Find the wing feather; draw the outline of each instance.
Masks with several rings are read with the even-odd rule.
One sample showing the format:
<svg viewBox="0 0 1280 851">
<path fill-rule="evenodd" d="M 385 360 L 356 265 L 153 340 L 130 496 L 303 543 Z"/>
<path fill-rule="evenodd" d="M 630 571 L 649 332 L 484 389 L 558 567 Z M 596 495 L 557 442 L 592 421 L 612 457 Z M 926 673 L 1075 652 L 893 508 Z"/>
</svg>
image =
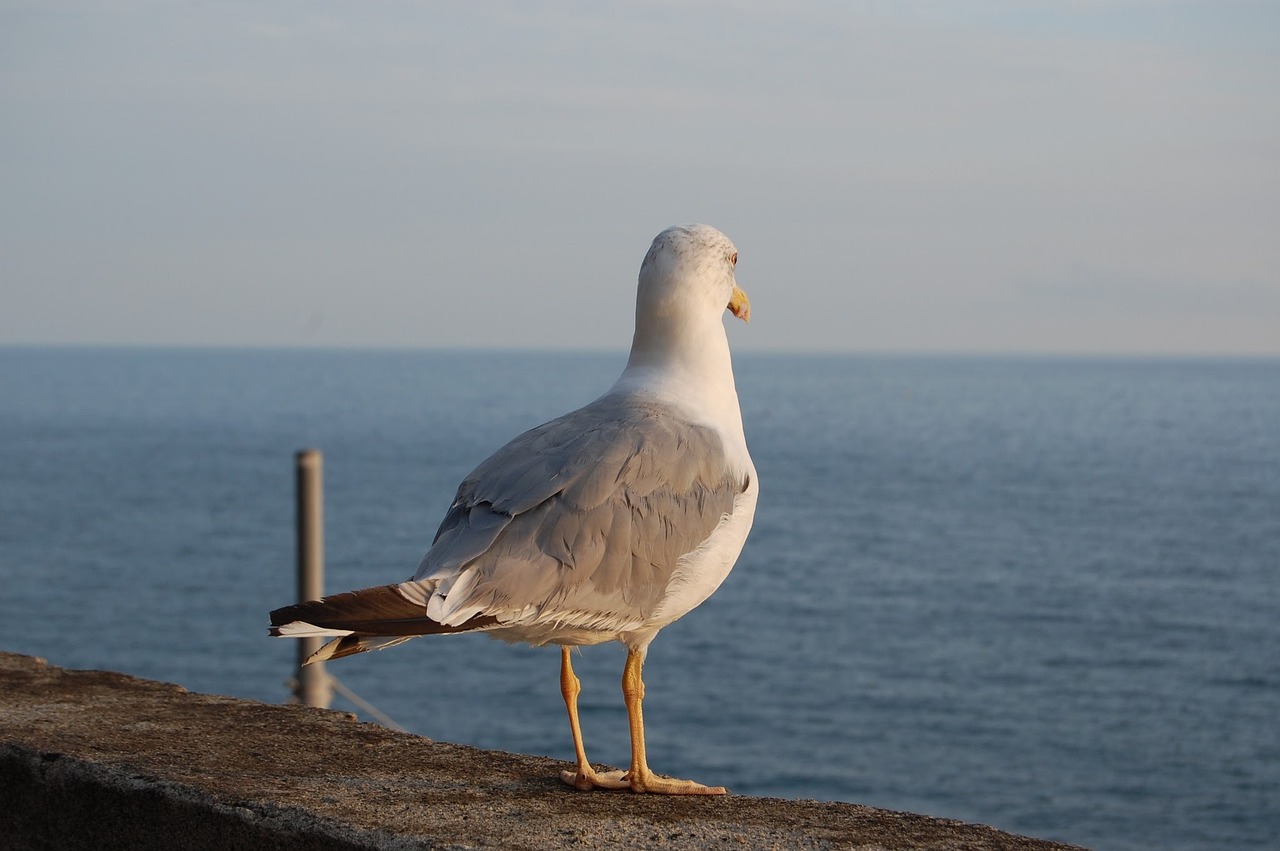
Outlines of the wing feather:
<svg viewBox="0 0 1280 851">
<path fill-rule="evenodd" d="M 508 623 L 574 617 L 644 617 L 659 604 L 680 558 L 696 549 L 732 509 L 734 497 L 746 488 L 745 476 L 730 469 L 717 431 L 682 420 L 674 411 L 656 404 L 609 396 L 519 436 L 477 467 L 464 481 L 414 579 L 434 583 L 438 597 L 428 608 L 443 624 L 459 624 L 479 615 Z"/>
</svg>

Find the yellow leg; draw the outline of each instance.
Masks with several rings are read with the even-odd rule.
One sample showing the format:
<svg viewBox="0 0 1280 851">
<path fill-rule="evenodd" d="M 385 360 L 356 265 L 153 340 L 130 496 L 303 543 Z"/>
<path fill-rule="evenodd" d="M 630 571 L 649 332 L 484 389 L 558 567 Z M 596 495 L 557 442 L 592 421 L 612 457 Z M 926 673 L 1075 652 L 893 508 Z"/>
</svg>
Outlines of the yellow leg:
<svg viewBox="0 0 1280 851">
<path fill-rule="evenodd" d="M 622 687 L 629 718 L 632 752 L 631 768 L 625 777 L 633 791 L 663 794 L 706 795 L 721 795 L 726 793 L 725 787 L 710 787 L 691 781 L 662 777 L 653 773 L 647 765 L 643 721 L 642 704 L 645 692 L 642 676 L 644 652 L 629 648 L 622 681 Z"/>
<path fill-rule="evenodd" d="M 572 670 L 570 655 L 572 648 L 562 645 L 561 689 L 569 717 L 576 756 L 577 766 L 576 771 L 563 770 L 560 777 L 564 782 L 581 790 L 590 790 L 596 788 L 619 789 L 629 788 L 622 772 L 610 772 L 603 775 L 594 771 L 587 759 L 581 731 L 577 706 L 577 699 L 581 689 L 580 682 Z"/>
</svg>

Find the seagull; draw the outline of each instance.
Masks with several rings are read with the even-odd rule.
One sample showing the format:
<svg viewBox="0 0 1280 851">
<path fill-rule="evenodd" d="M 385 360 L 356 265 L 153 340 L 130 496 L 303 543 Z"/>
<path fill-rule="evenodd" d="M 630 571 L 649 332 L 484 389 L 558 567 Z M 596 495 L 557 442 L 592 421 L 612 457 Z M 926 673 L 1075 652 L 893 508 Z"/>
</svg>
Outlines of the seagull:
<svg viewBox="0 0 1280 851">
<path fill-rule="evenodd" d="M 750 321 L 750 301 L 734 279 L 738 252 L 729 238 L 713 227 L 698 224 L 669 227 L 656 236 L 640 268 L 633 342 L 626 367 L 614 385 L 594 402 L 517 436 L 473 470 L 461 485 L 413 579 L 287 606 L 271 612 L 271 635 L 282 637 L 332 636 L 308 663 L 389 647 L 422 635 L 481 632 L 506 641 L 561 648 L 560 687 L 568 711 L 577 769 L 562 771 L 561 780 L 578 789 L 628 789 L 640 793 L 720 795 L 726 788 L 658 775 L 647 765 L 642 707 L 645 691 L 641 669 L 656 633 L 705 601 L 722 583 L 739 557 L 753 520 L 758 494 L 757 476 L 745 439 L 723 313 Z M 618 641 L 628 649 L 622 679 L 632 750 L 629 770 L 596 771 L 587 759 L 577 711 L 581 685 L 570 664 L 573 647 Z"/>
</svg>

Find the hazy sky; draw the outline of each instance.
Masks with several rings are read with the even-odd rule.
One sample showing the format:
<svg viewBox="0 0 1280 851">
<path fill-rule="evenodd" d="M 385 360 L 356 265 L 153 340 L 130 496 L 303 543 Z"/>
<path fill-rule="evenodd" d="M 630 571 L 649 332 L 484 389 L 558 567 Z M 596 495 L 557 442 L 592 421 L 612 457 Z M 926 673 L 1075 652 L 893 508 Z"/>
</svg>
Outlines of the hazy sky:
<svg viewBox="0 0 1280 851">
<path fill-rule="evenodd" d="M 1280 354 L 1280 2 L 1137 0 L 914 2 L 323 2 L 0 2 L 0 342 L 620 348 L 629 345 L 637 267 L 654 233 L 673 222 L 706 221 L 726 231 L 740 249 L 739 281 L 754 299 L 753 324 L 730 329 L 734 348 L 988 352 Z"/>
</svg>

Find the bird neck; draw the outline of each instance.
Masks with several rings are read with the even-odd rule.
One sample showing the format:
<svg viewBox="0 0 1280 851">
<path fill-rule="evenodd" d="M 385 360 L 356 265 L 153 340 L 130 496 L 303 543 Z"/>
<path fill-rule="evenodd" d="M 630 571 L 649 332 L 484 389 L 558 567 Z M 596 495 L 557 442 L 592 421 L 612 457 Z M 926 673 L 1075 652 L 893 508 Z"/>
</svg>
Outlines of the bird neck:
<svg viewBox="0 0 1280 851">
<path fill-rule="evenodd" d="M 665 322 L 638 323 L 628 363 L 614 389 L 626 392 L 645 392 L 689 409 L 699 419 L 723 429 L 729 429 L 741 437 L 741 417 L 726 330 L 717 316 L 714 322 L 696 324 Z"/>
</svg>

